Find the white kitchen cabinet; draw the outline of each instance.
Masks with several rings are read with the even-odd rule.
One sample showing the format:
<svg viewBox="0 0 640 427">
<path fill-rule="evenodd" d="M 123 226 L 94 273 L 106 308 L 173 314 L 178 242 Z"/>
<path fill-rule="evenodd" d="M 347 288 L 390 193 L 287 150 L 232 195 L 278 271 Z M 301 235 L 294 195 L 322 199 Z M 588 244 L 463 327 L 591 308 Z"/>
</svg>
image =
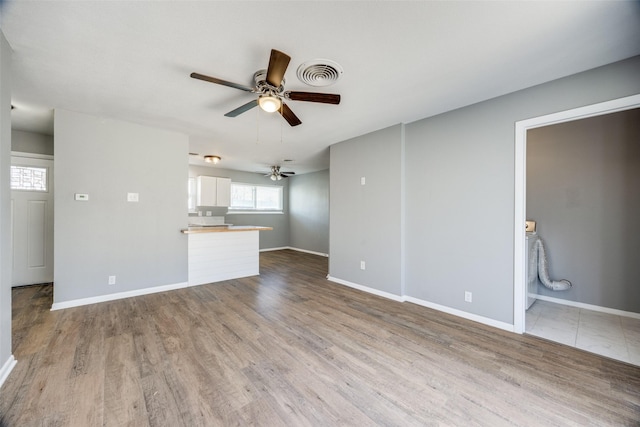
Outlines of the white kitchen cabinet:
<svg viewBox="0 0 640 427">
<path fill-rule="evenodd" d="M 217 178 L 208 176 L 197 176 L 197 206 L 216 206 L 217 200 Z"/>
<path fill-rule="evenodd" d="M 231 179 L 225 178 L 206 176 L 197 176 L 197 197 L 196 206 L 217 206 L 228 207 L 230 204 L 230 189 Z"/>
<path fill-rule="evenodd" d="M 231 196 L 230 192 L 231 178 L 222 178 L 218 177 L 217 180 L 216 190 L 217 188 L 216 197 L 216 206 L 221 206 L 226 207 L 230 206 L 230 200 Z"/>
</svg>

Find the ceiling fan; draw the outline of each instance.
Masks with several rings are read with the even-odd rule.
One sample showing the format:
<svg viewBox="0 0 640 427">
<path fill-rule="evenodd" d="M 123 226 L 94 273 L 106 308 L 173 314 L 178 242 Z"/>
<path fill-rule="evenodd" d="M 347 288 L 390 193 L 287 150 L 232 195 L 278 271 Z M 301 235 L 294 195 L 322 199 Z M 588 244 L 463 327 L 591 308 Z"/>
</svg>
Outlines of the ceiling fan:
<svg viewBox="0 0 640 427">
<path fill-rule="evenodd" d="M 251 101 L 225 114 L 228 117 L 235 117 L 259 105 L 264 111 L 271 112 L 278 111 L 291 126 L 301 125 L 301 121 L 283 101 L 285 100 L 314 102 L 318 103 L 335 104 L 340 104 L 340 95 L 313 92 L 285 91 L 284 86 L 285 82 L 284 75 L 291 58 L 284 53 L 272 48 L 268 68 L 260 70 L 254 73 L 255 88 L 196 73 L 191 73 L 190 77 L 201 80 L 259 94 L 258 98 Z"/>
<path fill-rule="evenodd" d="M 266 177 L 270 177 L 270 179 L 274 181 L 279 180 L 283 178 L 287 178 L 290 176 L 295 174 L 295 172 L 281 172 L 280 170 L 280 166 L 271 166 L 271 172 L 265 175 Z"/>
</svg>

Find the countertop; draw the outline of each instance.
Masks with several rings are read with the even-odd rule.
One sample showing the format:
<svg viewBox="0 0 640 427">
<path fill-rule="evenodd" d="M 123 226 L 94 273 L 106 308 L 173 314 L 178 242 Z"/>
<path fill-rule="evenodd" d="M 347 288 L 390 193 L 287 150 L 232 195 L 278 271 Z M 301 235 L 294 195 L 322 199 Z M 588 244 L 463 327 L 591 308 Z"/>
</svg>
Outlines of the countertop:
<svg viewBox="0 0 640 427">
<path fill-rule="evenodd" d="M 184 234 L 207 233 L 226 232 L 231 232 L 254 231 L 262 231 L 273 230 L 273 227 L 257 226 L 253 226 L 247 225 L 249 226 L 200 226 L 190 227 L 186 229 L 180 230 Z"/>
</svg>

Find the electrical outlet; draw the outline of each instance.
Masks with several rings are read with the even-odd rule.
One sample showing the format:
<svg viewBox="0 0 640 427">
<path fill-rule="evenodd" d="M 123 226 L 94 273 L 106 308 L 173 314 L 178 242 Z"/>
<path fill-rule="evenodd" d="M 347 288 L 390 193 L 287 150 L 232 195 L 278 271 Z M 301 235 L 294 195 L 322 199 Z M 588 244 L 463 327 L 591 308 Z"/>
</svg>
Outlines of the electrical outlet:
<svg viewBox="0 0 640 427">
<path fill-rule="evenodd" d="M 365 270 L 366 269 L 366 265 L 365 261 L 360 261 L 360 268 L 361 270 Z"/>
<path fill-rule="evenodd" d="M 108 284 L 111 285 L 117 284 L 116 283 L 116 276 L 109 276 L 108 279 Z"/>
<path fill-rule="evenodd" d="M 366 177 L 361 177 L 360 180 L 361 185 L 364 186 L 366 183 Z"/>
<path fill-rule="evenodd" d="M 465 292 L 465 301 L 468 302 L 472 302 L 472 292 L 466 291 Z"/>
<path fill-rule="evenodd" d="M 212 216 L 212 212 L 210 211 L 206 211 L 206 215 L 207 217 L 211 217 Z"/>
</svg>

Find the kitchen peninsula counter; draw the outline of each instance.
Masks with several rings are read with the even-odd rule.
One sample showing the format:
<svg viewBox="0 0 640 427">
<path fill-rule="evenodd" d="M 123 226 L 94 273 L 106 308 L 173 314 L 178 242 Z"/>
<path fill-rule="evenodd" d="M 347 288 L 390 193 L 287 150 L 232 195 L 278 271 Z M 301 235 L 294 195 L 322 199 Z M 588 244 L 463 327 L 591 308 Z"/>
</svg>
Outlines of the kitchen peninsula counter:
<svg viewBox="0 0 640 427">
<path fill-rule="evenodd" d="M 188 284 L 192 286 L 252 276 L 259 275 L 259 237 L 260 231 L 272 230 L 272 227 L 256 226 L 195 226 L 180 231 L 188 237 Z"/>
</svg>

